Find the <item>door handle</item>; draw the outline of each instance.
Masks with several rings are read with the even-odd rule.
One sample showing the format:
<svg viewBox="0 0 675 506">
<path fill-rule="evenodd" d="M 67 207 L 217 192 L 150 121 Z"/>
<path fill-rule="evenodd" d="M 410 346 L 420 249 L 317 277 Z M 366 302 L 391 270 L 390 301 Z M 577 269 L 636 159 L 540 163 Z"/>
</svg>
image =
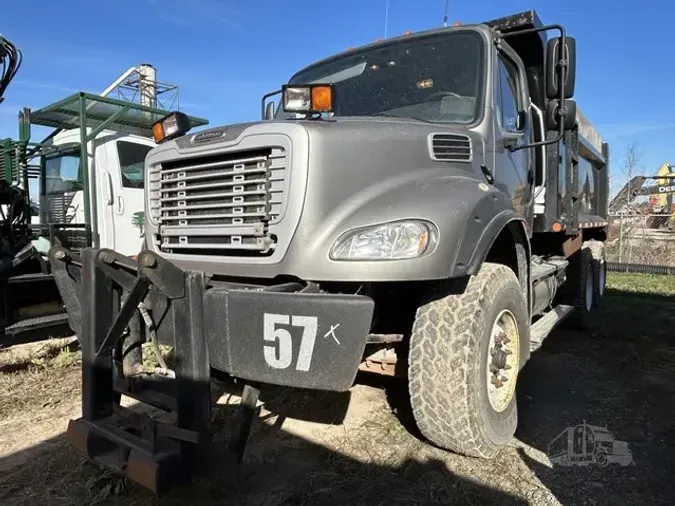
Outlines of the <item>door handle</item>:
<svg viewBox="0 0 675 506">
<path fill-rule="evenodd" d="M 123 214 L 124 210 L 124 205 L 123 198 L 122 196 L 118 196 L 117 199 L 117 208 L 116 210 L 118 214 Z"/>
<path fill-rule="evenodd" d="M 108 171 L 104 171 L 105 176 L 107 180 L 107 184 L 105 188 L 104 198 L 105 202 L 105 205 L 113 205 L 113 184 L 111 175 Z"/>
</svg>

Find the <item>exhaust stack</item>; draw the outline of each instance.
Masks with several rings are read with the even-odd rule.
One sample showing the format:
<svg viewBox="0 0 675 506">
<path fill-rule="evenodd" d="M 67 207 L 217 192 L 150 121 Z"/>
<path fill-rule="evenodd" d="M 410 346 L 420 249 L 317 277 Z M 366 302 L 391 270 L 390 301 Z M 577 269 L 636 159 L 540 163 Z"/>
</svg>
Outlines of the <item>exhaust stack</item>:
<svg viewBox="0 0 675 506">
<path fill-rule="evenodd" d="M 137 67 L 139 80 L 140 104 L 145 106 L 155 108 L 157 104 L 157 79 L 156 77 L 157 73 L 155 67 L 149 64 L 142 64 Z"/>
</svg>

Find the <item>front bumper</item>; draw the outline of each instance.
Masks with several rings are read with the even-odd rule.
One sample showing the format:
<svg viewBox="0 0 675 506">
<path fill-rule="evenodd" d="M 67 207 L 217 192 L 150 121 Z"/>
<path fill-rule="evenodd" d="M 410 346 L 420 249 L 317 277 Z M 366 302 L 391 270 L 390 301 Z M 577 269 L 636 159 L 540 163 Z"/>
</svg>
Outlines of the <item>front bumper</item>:
<svg viewBox="0 0 675 506">
<path fill-rule="evenodd" d="M 351 387 L 362 359 L 373 316 L 374 300 L 364 296 L 298 292 L 292 293 L 234 288 L 212 288 L 205 291 L 203 300 L 204 333 L 208 346 L 211 367 L 243 379 L 286 386 L 337 391 L 346 391 Z"/>
<path fill-rule="evenodd" d="M 210 280 L 204 272 L 183 270 L 155 253 L 145 250 L 134 261 L 112 250 L 84 250 L 81 257 L 57 246 L 50 253 L 56 282 L 65 302 L 73 327 L 82 341 L 91 341 L 92 358 L 106 357 L 124 343 L 142 341 L 140 322 L 139 304 L 143 303 L 152 320 L 147 327 L 156 332 L 158 342 L 174 348 L 176 378 L 194 382 L 205 382 L 210 367 L 245 380 L 296 387 L 345 392 L 352 386 L 369 339 L 374 310 L 374 300 L 366 296 L 321 293 L 316 285 L 297 282 L 287 282 L 275 285 L 254 285 Z"/>
</svg>

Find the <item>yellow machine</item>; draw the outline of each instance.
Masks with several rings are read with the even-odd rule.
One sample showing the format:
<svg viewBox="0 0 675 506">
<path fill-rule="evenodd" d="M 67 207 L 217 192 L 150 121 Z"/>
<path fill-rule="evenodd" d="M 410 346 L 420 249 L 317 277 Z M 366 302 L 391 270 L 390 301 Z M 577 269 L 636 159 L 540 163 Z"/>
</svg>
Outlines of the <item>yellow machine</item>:
<svg viewBox="0 0 675 506">
<path fill-rule="evenodd" d="M 669 217 L 650 216 L 648 220 L 648 228 L 660 228 L 663 226 L 672 226 L 675 222 L 673 219 L 673 197 L 675 190 L 675 166 L 668 164 L 663 164 L 656 175 L 658 179 L 656 180 L 659 190 L 663 190 L 649 196 L 649 214 L 663 214 Z"/>
<path fill-rule="evenodd" d="M 648 210 L 647 227 L 655 229 L 664 228 L 675 229 L 675 213 L 673 207 L 673 197 L 675 193 L 675 165 L 664 163 L 657 172 L 655 176 L 635 176 L 619 191 L 609 205 L 609 213 L 615 213 L 626 209 L 639 196 L 649 196 Z M 655 180 L 657 184 L 649 186 L 643 186 L 647 180 Z"/>
</svg>

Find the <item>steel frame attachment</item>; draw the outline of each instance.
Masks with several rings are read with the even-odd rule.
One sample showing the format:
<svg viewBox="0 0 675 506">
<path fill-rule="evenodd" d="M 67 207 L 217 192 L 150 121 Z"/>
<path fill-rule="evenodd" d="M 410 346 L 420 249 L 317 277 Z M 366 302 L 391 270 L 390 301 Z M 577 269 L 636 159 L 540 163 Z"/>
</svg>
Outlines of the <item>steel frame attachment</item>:
<svg viewBox="0 0 675 506">
<path fill-rule="evenodd" d="M 244 388 L 238 424 L 227 449 L 213 443 L 209 358 L 203 323 L 202 304 L 206 279 L 202 272 L 185 272 L 150 251 L 141 251 L 136 262 L 111 250 L 87 248 L 76 254 L 63 247 L 54 247 L 49 254 L 55 279 L 66 305 L 72 327 L 77 333 L 82 350 L 82 417 L 69 423 L 68 440 L 89 459 L 123 475 L 159 495 L 175 485 L 197 473 L 217 470 L 221 478 L 236 481 L 257 406 L 259 391 L 248 384 Z M 140 345 L 144 339 L 145 326 L 138 309 L 139 303 L 152 299 L 164 299 L 168 311 L 173 312 L 173 349 L 177 359 L 170 376 L 154 373 L 145 373 L 140 370 Z M 149 416 L 119 405 L 122 394 L 175 415 L 175 424 L 159 422 Z"/>
</svg>

